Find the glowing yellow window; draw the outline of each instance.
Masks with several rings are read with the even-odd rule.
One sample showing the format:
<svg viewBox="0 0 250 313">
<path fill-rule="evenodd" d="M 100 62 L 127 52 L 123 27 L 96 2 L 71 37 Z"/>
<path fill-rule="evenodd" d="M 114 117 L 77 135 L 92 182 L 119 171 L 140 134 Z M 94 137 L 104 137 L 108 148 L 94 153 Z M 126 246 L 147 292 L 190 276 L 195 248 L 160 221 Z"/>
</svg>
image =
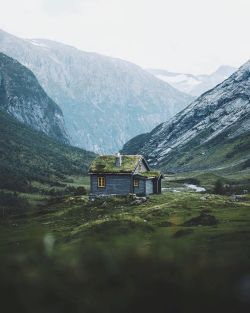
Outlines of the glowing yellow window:
<svg viewBox="0 0 250 313">
<path fill-rule="evenodd" d="M 139 187 L 139 180 L 138 179 L 134 179 L 134 187 Z"/>
<path fill-rule="evenodd" d="M 98 187 L 103 188 L 106 186 L 106 182 L 105 177 L 98 177 Z"/>
</svg>

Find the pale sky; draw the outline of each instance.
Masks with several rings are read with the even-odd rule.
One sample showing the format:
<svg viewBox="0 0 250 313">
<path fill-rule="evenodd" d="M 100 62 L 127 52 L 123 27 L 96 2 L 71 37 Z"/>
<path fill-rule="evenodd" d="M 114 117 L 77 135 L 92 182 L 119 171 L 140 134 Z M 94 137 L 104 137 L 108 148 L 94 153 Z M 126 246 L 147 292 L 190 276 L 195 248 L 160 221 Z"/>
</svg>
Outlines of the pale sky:
<svg viewBox="0 0 250 313">
<path fill-rule="evenodd" d="M 218 66 L 226 64 L 238 67 L 250 58 L 250 0 L 0 0 L 0 28 L 15 35 L 25 38 L 45 38 L 67 43 L 85 51 L 92 51 L 107 55 L 124 59 L 135 63 L 146 68 L 161 68 L 173 71 L 193 73 L 209 73 L 215 70 Z"/>
</svg>

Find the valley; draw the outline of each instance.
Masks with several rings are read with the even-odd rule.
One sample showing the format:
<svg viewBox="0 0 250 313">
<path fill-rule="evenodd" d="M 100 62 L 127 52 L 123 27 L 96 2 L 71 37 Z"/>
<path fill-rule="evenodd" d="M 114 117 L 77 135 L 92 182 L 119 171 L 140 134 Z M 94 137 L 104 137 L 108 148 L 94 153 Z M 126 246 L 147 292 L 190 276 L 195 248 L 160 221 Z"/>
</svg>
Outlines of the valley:
<svg viewBox="0 0 250 313">
<path fill-rule="evenodd" d="M 146 70 L 130 62 L 96 53 L 82 51 L 72 46 L 46 39 L 23 39 L 0 30 L 0 281 L 1 308 L 6 313 L 83 313 L 149 313 L 156 312 L 191 313 L 210 312 L 244 313 L 249 311 L 250 296 L 250 61 L 238 68 L 223 65 L 211 74 L 203 75 L 182 74 L 156 69 Z"/>
<path fill-rule="evenodd" d="M 32 71 L 47 94 L 62 110 L 70 142 L 72 145 L 99 153 L 116 153 L 126 141 L 135 136 L 148 131 L 160 123 L 168 120 L 192 101 L 193 97 L 177 90 L 168 84 L 162 81 L 135 64 L 120 59 L 108 57 L 95 53 L 86 52 L 65 44 L 43 39 L 22 39 L 0 30 L 0 51 L 18 61 Z"/>
</svg>

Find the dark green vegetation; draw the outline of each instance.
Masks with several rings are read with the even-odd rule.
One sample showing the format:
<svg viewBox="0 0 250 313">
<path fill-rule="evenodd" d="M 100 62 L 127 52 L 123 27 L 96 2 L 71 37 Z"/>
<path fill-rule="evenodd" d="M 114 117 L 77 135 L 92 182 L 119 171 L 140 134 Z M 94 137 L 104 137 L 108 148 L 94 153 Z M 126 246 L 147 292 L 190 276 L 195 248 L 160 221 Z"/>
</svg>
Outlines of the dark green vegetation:
<svg viewBox="0 0 250 313">
<path fill-rule="evenodd" d="M 239 201 L 233 201 L 232 197 L 203 193 L 181 192 L 183 193 L 166 193 L 152 197 L 144 204 L 137 206 L 131 205 L 128 198 L 116 198 L 89 202 L 87 196 L 73 196 L 48 199 L 46 204 L 37 209 L 27 211 L 25 217 L 18 215 L 8 215 L 1 219 L 0 232 L 0 284 L 1 306 L 7 312 L 51 312 L 55 313 L 74 312 L 116 312 L 202 312 L 249 312 L 250 242 L 250 196 L 245 194 Z M 173 187 L 188 177 L 171 177 Z M 213 185 L 217 178 L 208 174 L 207 181 Z M 78 179 L 75 185 L 86 184 L 87 180 Z M 200 174 L 199 181 L 205 180 L 205 174 Z"/>
<path fill-rule="evenodd" d="M 148 133 L 144 133 L 146 134 L 141 134 L 133 138 L 126 143 L 123 147 L 121 152 L 124 154 L 133 155 L 137 154 L 140 149 L 142 149 L 145 143 L 150 138 L 150 134 Z"/>
<path fill-rule="evenodd" d="M 89 163 L 97 156 L 93 153 L 58 143 L 41 132 L 36 131 L 25 125 L 19 122 L 6 113 L 0 110 L 0 178 L 0 189 L 5 189 L 13 191 L 28 192 L 36 192 L 39 187 L 37 184 L 35 189 L 33 182 L 35 181 L 42 184 L 49 184 L 52 186 L 57 186 L 59 182 L 66 180 L 68 175 L 82 175 L 87 173 Z"/>
<path fill-rule="evenodd" d="M 209 192 L 217 194 L 226 195 L 231 195 L 236 194 L 240 195 L 249 192 L 250 188 L 250 168 L 236 172 L 234 168 L 228 169 L 212 170 L 208 172 L 204 171 L 199 171 L 187 172 L 175 174 L 170 174 L 166 175 L 166 181 L 162 183 L 164 187 L 171 188 L 181 188 L 185 184 L 192 184 L 203 187 Z"/>
</svg>

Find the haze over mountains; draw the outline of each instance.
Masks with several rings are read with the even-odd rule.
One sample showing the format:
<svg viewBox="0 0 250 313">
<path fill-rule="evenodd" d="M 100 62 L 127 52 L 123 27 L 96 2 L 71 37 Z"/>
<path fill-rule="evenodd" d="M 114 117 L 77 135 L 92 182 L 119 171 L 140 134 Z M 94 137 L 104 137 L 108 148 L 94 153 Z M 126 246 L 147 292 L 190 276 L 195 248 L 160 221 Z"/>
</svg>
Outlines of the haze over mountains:
<svg viewBox="0 0 250 313">
<path fill-rule="evenodd" d="M 237 69 L 230 66 L 224 66 L 219 67 L 216 71 L 209 75 L 198 75 L 179 73 L 175 73 L 164 70 L 158 69 L 149 69 L 148 71 L 154 75 L 158 78 L 168 83 L 177 89 L 181 91 L 196 97 L 213 88 L 222 82 L 234 73 Z"/>
<path fill-rule="evenodd" d="M 123 153 L 140 153 L 144 154 L 152 165 L 159 166 L 165 170 L 175 171 L 200 169 L 236 167 L 242 169 L 250 166 L 250 60 L 225 81 L 210 91 L 205 93 L 186 108 L 169 121 L 159 125 L 150 133 L 135 137 L 126 144 L 123 149 Z"/>
<path fill-rule="evenodd" d="M 172 77 L 172 81 L 187 89 L 188 84 L 195 86 L 192 93 L 212 85 L 226 77 L 230 77 L 189 104 L 193 97 L 179 91 L 132 63 L 91 53 L 82 52 L 73 47 L 46 40 L 24 40 L 0 31 L 0 49 L 16 58 L 35 72 L 39 82 L 30 70 L 5 54 L 0 53 L 0 108 L 18 120 L 34 129 L 42 132 L 61 143 L 70 144 L 100 153 L 115 153 L 129 138 L 134 137 L 124 145 L 122 152 L 126 154 L 143 154 L 153 166 L 160 167 L 165 171 L 174 171 L 233 166 L 249 166 L 250 126 L 250 61 L 230 76 L 234 69 L 223 65 L 212 76 L 204 75 L 197 78 L 186 75 L 184 81 L 182 74 L 154 71 L 154 75 L 167 77 Z M 190 83 L 190 79 L 200 80 L 200 84 Z M 39 81 L 48 93 L 50 98 L 40 85 Z M 76 155 L 81 155 L 81 152 L 75 151 Z"/>
<path fill-rule="evenodd" d="M 0 30 L 0 51 L 16 59 L 33 71 L 39 82 L 50 97 L 59 105 L 63 112 L 67 130 L 72 144 L 90 150 L 101 153 L 114 153 L 129 139 L 136 135 L 149 131 L 158 124 L 169 119 L 188 105 L 193 98 L 175 89 L 168 84 L 156 78 L 151 74 L 132 63 L 92 53 L 88 53 L 63 44 L 47 40 L 29 40 L 21 39 Z"/>
</svg>

